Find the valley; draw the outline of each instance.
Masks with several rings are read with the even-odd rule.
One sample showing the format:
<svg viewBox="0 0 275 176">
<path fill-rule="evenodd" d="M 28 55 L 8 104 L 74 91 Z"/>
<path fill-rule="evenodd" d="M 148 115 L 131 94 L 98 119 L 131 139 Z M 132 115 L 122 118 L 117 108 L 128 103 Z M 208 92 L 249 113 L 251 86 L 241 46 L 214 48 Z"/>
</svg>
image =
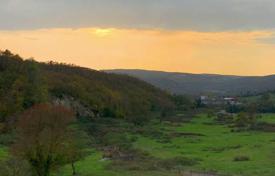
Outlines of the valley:
<svg viewBox="0 0 275 176">
<path fill-rule="evenodd" d="M 188 122 L 165 122 L 161 123 L 153 121 L 146 125 L 135 130 L 141 131 L 145 130 L 144 134 L 139 134 L 135 133 L 131 130 L 122 134 L 135 139 L 131 142 L 133 148 L 146 153 L 146 157 L 141 160 L 137 154 L 133 159 L 127 160 L 120 159 L 112 160 L 104 157 L 104 152 L 94 148 L 87 148 L 91 153 L 83 159 L 75 164 L 79 174 L 87 176 L 125 176 L 129 175 L 136 176 L 140 175 L 157 176 L 157 175 L 170 176 L 187 175 L 191 173 L 204 173 L 222 175 L 258 176 L 260 174 L 264 176 L 272 176 L 275 171 L 273 167 L 275 163 L 274 157 L 275 137 L 275 132 L 250 131 L 248 132 L 232 132 L 232 129 L 225 125 L 216 124 L 215 117 L 209 117 L 205 114 L 199 114 Z M 55 173 L 59 176 L 67 176 L 71 175 L 71 169 L 69 165 L 62 168 Z M 262 117 L 261 121 L 267 122 L 275 124 L 275 114 L 267 114 Z M 8 150 L 1 148 L 1 159 L 4 159 L 7 155 Z M 171 159 L 181 159 L 185 160 L 174 164 L 169 164 Z M 248 157 L 248 160 L 242 161 L 236 161 L 236 157 L 243 157 Z M 121 126 L 116 130 L 124 130 Z M 117 136 L 114 132 L 112 135 Z M 154 130 L 155 134 L 152 134 Z M 164 165 L 161 165 L 162 161 Z"/>
<path fill-rule="evenodd" d="M 38 175 L 45 171 L 46 176 L 141 176 L 237 176 L 273 176 L 275 172 L 274 166 L 275 162 L 275 100 L 273 91 L 263 91 L 242 95 L 210 94 L 210 93 L 195 95 L 187 93 L 182 95 L 173 94 L 137 78 L 126 75 L 102 72 L 72 65 L 52 62 L 40 63 L 33 60 L 26 60 L 5 50 L 0 56 L 0 82 L 6 84 L 0 84 L 0 176 L 11 176 L 15 172 L 19 176 Z M 240 79 L 236 77 L 231 79 Z"/>
<path fill-rule="evenodd" d="M 235 95 L 249 95 L 274 90 L 275 86 L 275 75 L 263 76 L 241 76 L 229 75 L 207 74 L 192 74 L 188 73 L 168 72 L 159 71 L 122 69 L 116 69 L 114 70 L 103 70 L 106 72 L 133 76 L 156 86 L 162 89 L 170 92 L 174 94 L 183 94 L 196 95 L 196 96 L 204 94 L 214 94 L 222 96 Z"/>
</svg>

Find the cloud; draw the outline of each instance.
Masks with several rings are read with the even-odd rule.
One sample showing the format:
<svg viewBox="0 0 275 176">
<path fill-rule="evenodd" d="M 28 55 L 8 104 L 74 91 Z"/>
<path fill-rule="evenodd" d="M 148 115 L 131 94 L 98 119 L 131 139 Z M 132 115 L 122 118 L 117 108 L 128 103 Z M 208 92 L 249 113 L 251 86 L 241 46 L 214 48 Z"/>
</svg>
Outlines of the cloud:
<svg viewBox="0 0 275 176">
<path fill-rule="evenodd" d="M 183 29 L 202 31 L 248 30 L 263 29 L 270 29 L 275 28 L 274 18 L 275 18 L 275 0 L 46 0 L 2 0 L 0 7 L 0 29 L 4 30 L 17 29 L 51 28 L 64 27 L 78 28 L 86 26 L 99 27 L 132 28 L 157 28 L 178 30 Z"/>
<path fill-rule="evenodd" d="M 259 38 L 256 40 L 261 43 L 271 45 L 275 45 L 275 33 L 271 34 L 269 37 L 265 37 Z"/>
</svg>

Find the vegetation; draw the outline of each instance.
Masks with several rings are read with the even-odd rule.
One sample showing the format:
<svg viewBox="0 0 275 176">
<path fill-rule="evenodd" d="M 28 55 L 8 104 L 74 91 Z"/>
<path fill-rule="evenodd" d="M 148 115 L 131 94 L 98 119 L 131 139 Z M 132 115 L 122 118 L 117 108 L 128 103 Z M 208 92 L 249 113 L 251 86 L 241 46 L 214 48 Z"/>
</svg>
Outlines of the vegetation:
<svg viewBox="0 0 275 176">
<path fill-rule="evenodd" d="M 254 94 L 261 94 L 266 91 L 275 90 L 275 75 L 265 76 L 257 76 L 259 77 L 251 76 L 235 76 L 227 75 L 205 74 L 176 73 L 174 72 L 150 71 L 146 70 L 135 70 L 120 69 L 116 70 L 107 70 L 107 72 L 114 73 L 131 75 L 142 80 L 144 80 L 164 90 L 166 90 L 175 94 L 190 94 L 188 95 L 215 94 L 220 96 L 229 95 L 233 95 L 250 96 Z"/>
<path fill-rule="evenodd" d="M 105 73 L 80 67 L 52 62 L 47 63 L 39 63 L 33 60 L 23 60 L 20 56 L 12 54 L 9 50 L 0 53 L 0 118 L 2 122 L 6 122 L 7 118 L 19 113 L 37 103 L 50 102 L 59 99 L 63 100 L 68 97 L 79 102 L 83 107 L 97 115 L 105 116 L 129 118 L 133 115 L 140 116 L 150 112 L 165 108 L 173 108 L 173 103 L 170 95 L 144 82 L 132 77 Z M 72 102 L 63 102 L 63 104 L 69 104 Z"/>
<path fill-rule="evenodd" d="M 1 133 L 0 138 L 0 142 L 8 148 L 12 149 L 10 154 L 16 157 L 4 161 L 2 170 L 6 170 L 7 174 L 17 173 L 29 175 L 48 176 L 60 166 L 70 162 L 73 176 L 77 174 L 75 163 L 83 158 L 89 153 L 88 144 L 94 134 L 96 137 L 96 142 L 101 146 L 105 145 L 110 146 L 118 146 L 120 152 L 127 149 L 127 144 L 123 141 L 127 139 L 123 136 L 115 137 L 115 134 L 104 132 L 100 125 L 91 123 L 101 117 L 113 119 L 122 119 L 136 126 L 144 125 L 148 120 L 148 114 L 156 113 L 165 109 L 173 109 L 174 107 L 172 96 L 140 80 L 126 76 L 115 75 L 70 65 L 51 62 L 47 63 L 39 63 L 31 59 L 27 60 L 23 60 L 20 56 L 13 54 L 7 50 L 0 53 L 0 127 Z M 23 161 L 27 163 L 26 167 L 21 168 L 15 164 Z M 77 118 L 76 125 L 71 125 L 75 115 Z M 92 130 L 92 125 L 99 126 L 99 129 Z M 82 123 L 82 120 L 88 122 L 87 124 Z M 86 131 L 90 136 L 85 137 Z M 15 167 L 10 167 L 13 162 Z M 129 153 L 131 148 L 129 144 Z M 4 152 L 3 156 L 8 153 Z"/>
<path fill-rule="evenodd" d="M 144 130 L 153 129 L 149 132 L 144 132 L 140 134 L 134 132 L 135 140 L 130 140 L 134 149 L 142 152 L 136 152 L 133 160 L 126 160 L 122 159 L 114 160 L 102 160 L 102 156 L 104 156 L 104 152 L 98 151 L 92 151 L 90 155 L 83 160 L 76 163 L 79 173 L 84 175 L 107 176 L 114 176 L 121 175 L 125 176 L 132 175 L 139 175 L 156 176 L 160 175 L 171 176 L 176 175 L 180 172 L 191 170 L 195 173 L 198 172 L 206 172 L 232 175 L 251 176 L 256 176 L 260 175 L 267 176 L 273 176 L 275 171 L 274 168 L 275 161 L 273 157 L 274 145 L 274 132 L 250 131 L 232 132 L 230 127 L 216 123 L 214 116 L 210 118 L 205 114 L 201 114 L 187 123 L 181 123 L 176 126 L 172 123 L 166 122 L 161 124 L 156 122 L 147 123 L 147 125 L 139 128 L 139 130 Z M 59 175 L 66 176 L 71 175 L 71 166 L 67 165 L 59 171 Z M 259 121 L 274 123 L 275 115 L 269 114 L 262 117 Z M 151 135 L 152 131 L 160 131 L 161 133 Z M 126 124 L 116 128 L 123 130 Z M 131 133 L 126 133 L 129 138 Z M 170 140 L 165 140 L 168 135 Z M 178 159 L 182 161 L 174 163 Z M 168 167 L 160 167 L 164 165 Z"/>
<path fill-rule="evenodd" d="M 25 60 L 7 50 L 0 53 L 0 176 L 92 176 L 132 176 L 174 176 L 183 175 L 187 172 L 192 172 L 196 175 L 202 173 L 234 175 L 239 176 L 273 176 L 275 172 L 274 166 L 275 160 L 273 156 L 274 152 L 275 116 L 275 100 L 272 92 L 250 97 L 237 97 L 238 101 L 224 103 L 223 97 L 211 99 L 223 102 L 209 105 L 196 97 L 184 95 L 171 95 L 135 78 L 127 76 L 106 73 L 70 65 L 51 62 L 47 63 L 39 63 L 31 59 Z"/>
<path fill-rule="evenodd" d="M 64 156 L 69 155 L 71 156 L 74 151 L 66 150 L 67 146 L 66 144 L 72 146 L 71 141 L 74 136 L 69 135 L 68 128 L 69 124 L 73 122 L 74 116 L 72 112 L 62 107 L 58 106 L 53 106 L 45 104 L 36 105 L 31 108 L 22 114 L 18 121 L 17 128 L 19 137 L 16 141 L 12 148 L 13 153 L 20 158 L 28 161 L 33 170 L 34 174 L 38 176 L 49 176 L 53 168 L 59 165 L 62 160 Z M 63 153 L 67 151 L 69 153 Z"/>
</svg>

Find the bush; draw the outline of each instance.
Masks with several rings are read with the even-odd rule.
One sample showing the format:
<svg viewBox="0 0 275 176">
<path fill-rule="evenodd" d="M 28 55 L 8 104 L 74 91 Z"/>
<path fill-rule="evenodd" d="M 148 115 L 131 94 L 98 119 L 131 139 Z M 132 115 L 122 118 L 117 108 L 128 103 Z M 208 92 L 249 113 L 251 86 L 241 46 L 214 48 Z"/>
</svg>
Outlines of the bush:
<svg viewBox="0 0 275 176">
<path fill-rule="evenodd" d="M 11 158 L 4 162 L 3 160 L 0 164 L 0 176 L 31 176 L 31 170 L 29 165 L 28 162 L 20 160 L 21 159 L 15 158 Z"/>
<path fill-rule="evenodd" d="M 5 134 L 0 134 L 0 145 L 8 146 L 9 145 L 13 144 L 15 138 L 14 133 L 3 133 Z"/>
<path fill-rule="evenodd" d="M 104 145 L 109 146 L 115 146 L 119 148 L 119 150 L 127 150 L 131 148 L 132 146 L 133 139 L 129 137 L 124 134 L 109 132 L 109 133 L 105 135 L 103 141 L 104 141 Z"/>
<path fill-rule="evenodd" d="M 239 129 L 246 130 L 250 129 L 250 130 L 257 124 L 257 120 L 261 118 L 261 115 L 259 115 L 255 113 L 248 113 L 242 112 L 241 114 L 240 112 L 234 120 L 234 126 Z"/>
<path fill-rule="evenodd" d="M 234 159 L 235 162 L 248 161 L 251 159 L 247 156 L 236 156 Z"/>
<path fill-rule="evenodd" d="M 132 123 L 136 126 L 143 126 L 149 121 L 149 117 L 148 117 L 144 115 L 139 115 L 141 116 L 133 116 L 128 119 L 129 122 Z"/>
<path fill-rule="evenodd" d="M 161 160 L 158 162 L 158 166 L 167 170 L 172 170 L 178 168 L 180 165 L 180 167 L 187 166 L 192 166 L 198 164 L 198 160 L 194 159 L 192 159 L 184 157 L 177 157 L 169 159 Z"/>
<path fill-rule="evenodd" d="M 218 113 L 216 119 L 217 122 L 221 124 L 228 124 L 232 123 L 234 119 L 232 115 L 227 113 Z"/>
</svg>

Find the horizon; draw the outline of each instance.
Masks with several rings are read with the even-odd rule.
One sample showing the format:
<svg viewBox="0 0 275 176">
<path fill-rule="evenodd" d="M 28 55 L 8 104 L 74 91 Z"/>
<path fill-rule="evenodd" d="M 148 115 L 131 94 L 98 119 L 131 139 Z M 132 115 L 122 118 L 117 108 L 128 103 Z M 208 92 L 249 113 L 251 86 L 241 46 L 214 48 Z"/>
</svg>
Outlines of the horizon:
<svg viewBox="0 0 275 176">
<path fill-rule="evenodd" d="M 142 68 L 111 68 L 97 69 L 89 67 L 83 65 L 79 65 L 76 63 L 64 62 L 56 60 L 51 60 L 43 59 L 45 60 L 40 60 L 31 56 L 32 57 L 24 57 L 19 53 L 15 53 L 12 51 L 11 51 L 13 54 L 18 55 L 24 60 L 31 59 L 36 60 L 34 61 L 45 63 L 52 62 L 56 62 L 56 63 L 72 65 L 73 66 L 85 68 L 98 71 L 104 71 L 119 70 L 123 70 L 140 71 L 157 72 L 172 73 L 179 74 L 183 74 L 202 75 L 212 75 L 229 76 L 248 77 L 263 77 L 274 76 L 275 74 L 275 73 L 271 74 L 261 75 L 244 75 L 230 74 L 212 73 L 197 72 L 197 73 L 188 72 L 163 70 L 158 70 Z M 0 49 L 0 51 L 11 50 L 7 49 Z"/>
<path fill-rule="evenodd" d="M 228 74 L 210 73 L 200 73 L 182 72 L 174 71 L 156 70 L 148 69 L 130 68 L 112 68 L 100 69 L 96 69 L 79 65 L 78 65 L 74 63 L 69 63 L 61 62 L 54 60 L 52 60 L 40 61 L 35 58 L 32 57 L 26 58 L 23 57 L 18 53 L 14 53 L 11 51 L 13 54 L 18 55 L 24 60 L 31 59 L 32 59 L 38 62 L 46 63 L 46 64 L 50 62 L 55 62 L 61 64 L 65 64 L 72 65 L 72 66 L 85 68 L 98 71 L 117 71 L 121 70 L 132 71 L 140 71 L 157 72 L 169 73 L 182 74 L 200 75 L 212 75 L 225 76 L 229 76 L 246 77 L 263 77 L 274 76 L 275 74 L 261 75 L 240 75 Z M 3 49 L 5 50 L 0 50 L 1 51 L 9 50 L 10 51 L 9 49 Z"/>
<path fill-rule="evenodd" d="M 192 1 L 184 0 L 137 1 L 116 1 L 82 0 L 78 1 L 68 0 L 45 1 L 39 0 L 4 0 L 0 8 L 0 19 L 6 23 L 0 23 L 0 49 L 8 49 L 21 55 L 25 58 L 33 57 L 40 61 L 55 60 L 59 62 L 71 63 L 97 70 L 122 68 L 127 69 L 139 69 L 200 74 L 201 73 L 226 75 L 257 76 L 271 75 L 275 74 L 275 27 L 273 20 L 275 13 L 275 2 L 271 0 L 252 0 L 248 1 L 238 0 L 209 0 L 205 1 L 197 0 Z M 75 11 L 79 13 L 71 13 Z"/>
</svg>

